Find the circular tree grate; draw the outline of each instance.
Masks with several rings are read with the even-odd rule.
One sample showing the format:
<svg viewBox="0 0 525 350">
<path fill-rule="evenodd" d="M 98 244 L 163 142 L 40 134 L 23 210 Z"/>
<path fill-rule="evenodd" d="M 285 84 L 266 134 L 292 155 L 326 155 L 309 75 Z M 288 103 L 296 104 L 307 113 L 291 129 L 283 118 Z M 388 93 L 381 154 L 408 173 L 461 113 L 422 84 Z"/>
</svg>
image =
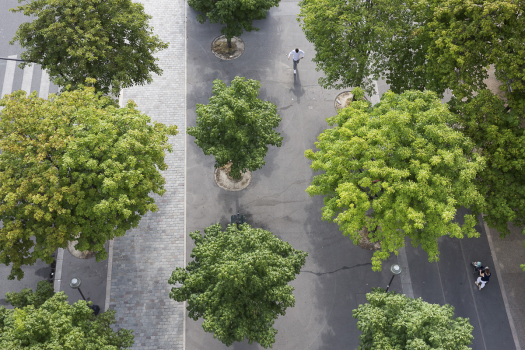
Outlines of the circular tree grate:
<svg viewBox="0 0 525 350">
<path fill-rule="evenodd" d="M 242 39 L 238 37 L 233 37 L 231 40 L 231 48 L 228 48 L 226 36 L 222 35 L 213 40 L 211 47 L 211 50 L 215 56 L 223 60 L 231 60 L 235 59 L 239 57 L 244 53 L 245 47 L 244 43 Z"/>
<path fill-rule="evenodd" d="M 214 176 L 215 181 L 219 187 L 228 191 L 239 191 L 244 189 L 250 184 L 252 176 L 250 171 L 243 173 L 240 180 L 235 180 L 229 176 L 230 171 L 231 167 L 231 164 L 227 164 L 226 166 L 219 168 L 215 169 Z"/>
</svg>

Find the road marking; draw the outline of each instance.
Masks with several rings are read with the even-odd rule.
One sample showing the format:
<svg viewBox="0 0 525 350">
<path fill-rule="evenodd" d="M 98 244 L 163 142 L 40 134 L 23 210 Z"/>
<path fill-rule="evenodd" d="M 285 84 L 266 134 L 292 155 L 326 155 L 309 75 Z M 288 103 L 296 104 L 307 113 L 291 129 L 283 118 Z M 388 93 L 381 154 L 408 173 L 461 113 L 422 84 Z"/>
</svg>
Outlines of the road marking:
<svg viewBox="0 0 525 350">
<path fill-rule="evenodd" d="M 31 86 L 33 75 L 34 67 L 34 63 L 30 65 L 26 66 L 23 71 L 23 77 L 21 90 L 26 91 L 27 95 L 31 93 Z"/>
<path fill-rule="evenodd" d="M 4 97 L 6 95 L 11 93 L 14 81 L 14 78 L 16 66 L 16 61 L 14 61 L 8 60 L 6 63 L 6 67 L 3 85 L 2 88 L 2 92 L 0 96 L 0 98 Z M 17 58 L 17 55 L 11 55 L 7 57 L 10 58 Z"/>
<path fill-rule="evenodd" d="M 414 296 L 411 279 L 405 247 L 398 249 L 398 262 L 403 270 L 401 274 L 402 291 L 407 297 L 414 298 Z"/>
<path fill-rule="evenodd" d="M 49 92 L 50 82 L 48 73 L 43 69 L 42 72 L 41 80 L 40 84 L 39 97 L 46 99 L 48 98 Z"/>
</svg>

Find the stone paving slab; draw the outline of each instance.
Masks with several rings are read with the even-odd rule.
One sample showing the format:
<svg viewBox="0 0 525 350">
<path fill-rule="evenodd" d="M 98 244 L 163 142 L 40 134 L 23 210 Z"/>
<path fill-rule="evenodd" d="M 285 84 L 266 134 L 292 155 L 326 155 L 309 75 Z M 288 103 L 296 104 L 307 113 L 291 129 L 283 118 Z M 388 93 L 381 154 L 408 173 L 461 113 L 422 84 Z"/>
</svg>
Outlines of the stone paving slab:
<svg viewBox="0 0 525 350">
<path fill-rule="evenodd" d="M 149 22 L 154 27 L 154 31 L 164 41 L 170 43 L 169 48 L 158 53 L 159 63 L 164 72 L 162 76 L 155 76 L 153 83 L 149 85 L 132 87 L 123 91 L 123 102 L 132 99 L 137 103 L 139 109 L 154 120 L 168 125 L 175 124 L 179 129 L 179 134 L 169 139 L 175 150 L 164 159 L 169 168 L 162 173 L 166 180 L 165 188 L 167 191 L 162 197 L 154 196 L 160 211 L 145 215 L 136 229 L 131 230 L 123 237 L 114 239 L 111 289 L 109 307 L 116 310 L 117 328 L 125 328 L 134 330 L 135 342 L 133 349 L 184 349 L 184 314 L 183 303 L 178 303 L 168 298 L 171 286 L 167 282 L 174 268 L 184 266 L 185 238 L 185 76 L 185 44 L 185 0 L 141 0 L 146 12 L 154 17 Z"/>
</svg>

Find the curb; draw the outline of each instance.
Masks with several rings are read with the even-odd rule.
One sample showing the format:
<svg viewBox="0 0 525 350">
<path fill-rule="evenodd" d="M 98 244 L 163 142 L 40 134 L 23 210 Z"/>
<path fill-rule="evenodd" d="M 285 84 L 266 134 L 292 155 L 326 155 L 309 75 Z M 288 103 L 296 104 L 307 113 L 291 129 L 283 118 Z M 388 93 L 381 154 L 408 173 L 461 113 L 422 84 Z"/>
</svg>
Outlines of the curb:
<svg viewBox="0 0 525 350">
<path fill-rule="evenodd" d="M 58 248 L 58 250 L 56 260 L 56 267 L 54 281 L 54 292 L 56 293 L 60 292 L 61 285 L 62 269 L 63 261 L 64 249 L 62 248 Z"/>
<path fill-rule="evenodd" d="M 500 276 L 499 281 L 499 285 L 501 290 L 502 296 L 504 302 L 505 308 L 508 318 L 509 324 L 514 341 L 517 350 L 521 350 L 522 349 L 520 345 L 519 340 L 516 329 L 510 309 L 508 300 L 506 292 L 504 285 L 503 277 L 501 272 L 492 240 L 488 226 L 483 219 L 484 214 L 482 214 L 481 218 L 486 234 L 492 256 L 496 273 Z"/>
<path fill-rule="evenodd" d="M 108 261 L 106 285 L 106 294 L 105 301 L 104 312 L 108 310 L 109 308 L 110 299 L 111 291 L 112 269 L 113 257 L 113 249 L 114 241 L 110 239 L 109 244 Z"/>
</svg>

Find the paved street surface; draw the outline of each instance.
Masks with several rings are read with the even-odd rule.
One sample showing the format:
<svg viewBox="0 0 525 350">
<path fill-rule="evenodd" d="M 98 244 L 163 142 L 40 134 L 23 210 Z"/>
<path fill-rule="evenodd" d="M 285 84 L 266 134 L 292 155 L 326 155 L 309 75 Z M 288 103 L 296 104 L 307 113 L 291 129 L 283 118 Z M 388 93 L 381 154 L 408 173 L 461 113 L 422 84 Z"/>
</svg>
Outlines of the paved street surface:
<svg viewBox="0 0 525 350">
<path fill-rule="evenodd" d="M 496 230 L 488 230 L 480 220 L 480 239 L 453 240 L 445 237 L 440 239 L 441 260 L 430 264 L 425 252 L 408 244 L 398 258 L 394 256 L 384 263 L 383 272 L 372 272 L 370 261 L 372 253 L 355 246 L 340 233 L 336 225 L 320 221 L 322 197 L 311 198 L 304 192 L 314 176 L 303 151 L 313 147 L 317 135 L 328 127 L 325 118 L 335 114 L 333 103 L 339 91 L 321 89 L 316 80 L 322 75 L 315 70 L 313 46 L 307 42 L 295 18 L 299 10 L 296 1 L 282 1 L 279 7 L 270 10 L 267 19 L 256 23 L 261 31 L 242 34 L 247 49 L 240 58 L 230 61 L 220 61 L 210 51 L 212 40 L 220 34 L 220 25 L 197 24 L 196 13 L 182 0 L 142 0 L 155 32 L 171 46 L 158 54 L 164 74 L 149 85 L 124 89 L 123 100 L 134 99 L 139 109 L 157 121 L 178 126 L 180 134 L 170 139 L 175 151 L 167 155 L 166 194 L 156 200 L 160 211 L 145 215 L 138 227 L 114 241 L 112 269 L 107 271 L 107 262 L 95 263 L 94 259 L 77 261 L 65 250 L 61 291 L 66 289 L 72 303 L 80 298 L 79 292 L 67 290 L 69 277 L 78 274 L 83 280 L 82 292 L 104 309 L 104 280 L 108 271 L 112 274 L 109 307 L 116 310 L 117 327 L 133 329 L 135 333 L 135 349 L 227 349 L 224 345 L 202 330 L 201 323 L 187 318 L 182 305 L 167 298 L 171 287 L 167 282 L 172 270 L 184 264 L 194 245 L 188 234 L 218 222 L 225 226 L 237 211 L 247 215 L 248 224 L 272 231 L 294 247 L 309 252 L 307 263 L 294 283 L 297 304 L 275 323 L 278 333 L 274 349 L 357 349 L 359 333 L 351 311 L 366 300 L 364 295 L 374 287 L 385 287 L 391 276 L 387 269 L 397 261 L 405 271 L 395 279 L 391 289 L 434 303 L 454 305 L 456 316 L 468 317 L 474 328 L 473 350 L 521 349 L 514 344 L 525 344 L 525 305 L 521 298 L 525 276 L 518 266 L 525 261 L 524 238 L 515 227 L 511 236 L 501 241 Z M 278 130 L 284 138 L 282 148 L 271 147 L 266 158 L 266 167 L 253 173 L 252 184 L 241 192 L 230 192 L 220 189 L 213 180 L 213 157 L 204 155 L 194 143 L 194 139 L 185 135 L 186 125 L 195 126 L 195 103 L 208 103 L 213 80 L 219 78 L 229 83 L 236 75 L 259 80 L 262 85 L 260 97 L 276 104 L 283 120 Z M 0 91 L 3 95 L 19 89 L 35 91 L 43 98 L 58 90 L 38 66 L 21 70 L 16 62 L 0 60 Z M 17 4 L 17 0 L 5 0 L 0 3 L 0 57 L 19 57 L 21 48 L 7 44 L 26 17 L 6 11 Z M 27 276 L 21 281 L 6 281 L 9 267 L 0 266 L 0 306 L 6 291 L 18 291 L 25 287 L 36 288 L 36 283 L 49 275 L 49 266 L 40 262 L 24 269 Z M 479 260 L 492 269 L 493 276 L 485 290 L 477 291 L 469 262 Z M 285 56 L 297 46 L 307 52 L 294 78 L 292 64 Z M 258 349 L 260 345 L 243 342 L 229 347 L 235 350 Z M 382 81 L 378 81 L 379 95 L 368 97 L 374 104 L 389 87 Z"/>
<path fill-rule="evenodd" d="M 313 174 L 309 167 L 310 163 L 304 156 L 304 150 L 312 148 L 318 134 L 328 126 L 324 119 L 334 114 L 334 99 L 339 92 L 322 89 L 317 82 L 319 76 L 312 61 L 313 47 L 306 40 L 295 19 L 298 10 L 297 2 L 281 2 L 278 8 L 271 9 L 267 19 L 256 23 L 260 31 L 241 35 L 247 50 L 237 60 L 221 61 L 210 52 L 211 41 L 220 34 L 220 25 L 197 24 L 195 11 L 187 7 L 188 33 L 188 86 L 187 113 L 188 127 L 196 124 L 195 104 L 208 102 L 213 80 L 219 78 L 230 82 L 236 75 L 259 80 L 262 86 L 260 97 L 276 104 L 282 120 L 278 130 L 284 138 L 282 148 L 270 147 L 264 168 L 252 173 L 252 182 L 246 189 L 238 192 L 230 192 L 220 189 L 213 180 L 214 158 L 203 154 L 202 150 L 195 145 L 193 137 L 187 137 L 187 232 L 202 229 L 219 221 L 223 226 L 230 222 L 230 216 L 238 211 L 247 215 L 247 222 L 253 226 L 269 230 L 298 249 L 310 253 L 300 275 L 292 284 L 295 288 L 296 306 L 275 322 L 278 332 L 273 349 L 357 349 L 359 333 L 351 311 L 365 301 L 365 294 L 373 287 L 385 287 L 391 275 L 387 268 L 397 260 L 393 256 L 382 273 L 372 272 L 370 260 L 372 252 L 354 246 L 350 240 L 342 236 L 336 225 L 321 221 L 322 197 L 310 198 L 305 190 L 311 181 Z M 187 318 L 186 323 L 186 349 L 227 349 L 224 345 L 202 330 L 201 323 Z M 299 65 L 297 78 L 293 74 L 292 61 L 285 56 L 296 47 L 304 50 L 306 55 Z M 232 345 L 232 349 L 257 349 L 261 346 L 245 342 Z M 401 279 L 395 279 L 392 289 L 401 291 Z M 187 238 L 187 257 L 194 246 L 192 240 Z"/>
<path fill-rule="evenodd" d="M 188 84 L 187 117 L 189 126 L 195 125 L 195 103 L 208 103 L 211 92 L 212 81 L 217 78 L 230 82 L 236 75 L 261 81 L 262 87 L 260 97 L 276 104 L 283 120 L 278 130 L 284 138 L 282 148 L 271 147 L 266 158 L 266 166 L 261 170 L 254 172 L 252 182 L 247 189 L 239 192 L 227 192 L 217 187 L 213 180 L 213 157 L 203 155 L 202 150 L 195 145 L 193 137 L 188 137 L 187 200 L 187 231 L 200 230 L 216 222 L 226 225 L 237 211 L 246 214 L 248 223 L 271 231 L 297 248 L 309 252 L 307 263 L 293 285 L 295 286 L 296 306 L 274 324 L 279 331 L 274 349 L 357 349 L 359 333 L 351 311 L 365 301 L 365 293 L 378 286 L 384 287 L 391 276 L 387 269 L 397 260 L 394 256 L 384 264 L 384 271 L 380 273 L 372 272 L 370 264 L 371 253 L 355 246 L 339 232 L 337 225 L 320 221 L 322 198 L 310 198 L 304 191 L 311 181 L 313 175 L 303 154 L 305 149 L 312 148 L 318 134 L 327 127 L 325 118 L 334 115 L 333 100 L 339 92 L 322 89 L 316 81 L 320 75 L 311 61 L 314 54 L 312 45 L 307 42 L 295 19 L 299 9 L 296 1 L 282 1 L 280 6 L 269 11 L 268 18 L 255 24 L 262 29 L 258 32 L 242 34 L 247 49 L 240 58 L 230 61 L 219 61 L 210 51 L 211 41 L 220 34 L 220 25 L 198 24 L 193 9 L 188 8 Z M 429 263 L 426 252 L 409 244 L 398 261 L 404 268 L 403 279 L 394 279 L 393 289 L 434 303 L 454 305 L 457 316 L 469 317 L 474 329 L 473 349 L 515 349 L 496 272 L 487 288 L 481 292 L 476 289 L 469 262 L 479 259 L 489 266 L 494 266 L 484 228 L 478 226 L 482 238 L 458 240 L 444 238 L 440 239 L 441 259 L 438 263 Z M 186 319 L 186 349 L 227 349 L 224 345 L 202 330 L 201 323 Z M 296 47 L 303 49 L 307 56 L 299 64 L 298 75 L 294 77 L 291 61 L 287 61 L 286 54 Z M 234 350 L 262 348 L 245 342 L 231 346 Z M 380 95 L 388 90 L 388 86 L 380 80 L 377 85 Z M 188 238 L 186 254 L 190 254 L 194 243 Z M 370 101 L 377 102 L 379 96 L 372 96 Z"/>
</svg>

